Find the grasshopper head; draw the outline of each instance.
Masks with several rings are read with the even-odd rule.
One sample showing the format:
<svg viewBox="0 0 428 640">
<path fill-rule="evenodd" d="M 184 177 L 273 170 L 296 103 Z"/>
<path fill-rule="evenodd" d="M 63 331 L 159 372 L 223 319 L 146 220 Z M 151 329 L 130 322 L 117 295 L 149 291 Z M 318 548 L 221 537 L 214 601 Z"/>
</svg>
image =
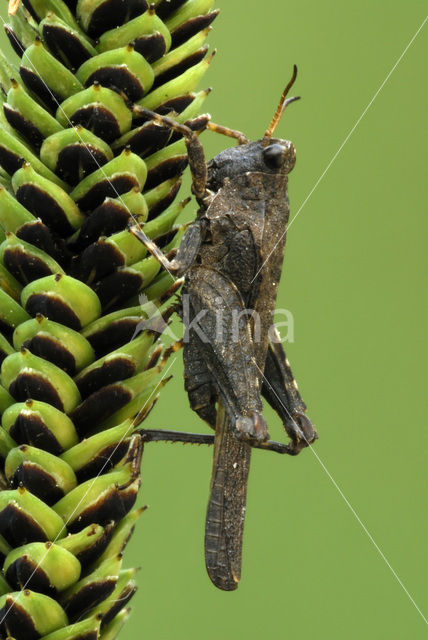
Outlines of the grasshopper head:
<svg viewBox="0 0 428 640">
<path fill-rule="evenodd" d="M 295 81 L 297 74 L 297 68 L 294 64 L 292 77 L 283 92 L 279 103 L 272 120 L 262 139 L 257 141 L 239 145 L 240 146 L 221 152 L 208 164 L 208 187 L 215 191 L 219 189 L 227 178 L 232 179 L 236 176 L 249 172 L 257 172 L 267 174 L 287 174 L 293 169 L 296 159 L 296 151 L 292 142 L 272 137 L 276 127 L 287 105 L 299 99 L 298 97 L 286 98 Z"/>
<path fill-rule="evenodd" d="M 266 171 L 273 172 L 289 173 L 294 167 L 296 159 L 296 151 L 293 143 L 290 141 L 269 138 L 267 146 L 266 145 L 266 139 L 264 138 L 261 142 L 261 150 L 262 160 L 266 167 Z"/>
<path fill-rule="evenodd" d="M 225 179 L 233 180 L 237 176 L 247 173 L 278 174 L 288 174 L 294 166 L 296 158 L 296 151 L 292 142 L 279 139 L 263 139 L 225 150 L 216 156 L 208 165 L 208 187 L 216 192 L 224 183 Z"/>
</svg>

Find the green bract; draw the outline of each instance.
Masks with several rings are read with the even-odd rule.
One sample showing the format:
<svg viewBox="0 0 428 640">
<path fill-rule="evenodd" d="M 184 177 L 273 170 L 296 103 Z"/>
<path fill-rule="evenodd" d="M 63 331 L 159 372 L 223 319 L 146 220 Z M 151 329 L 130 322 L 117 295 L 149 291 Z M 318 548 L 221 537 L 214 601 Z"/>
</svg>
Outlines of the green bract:
<svg viewBox="0 0 428 640">
<path fill-rule="evenodd" d="M 176 200 L 187 161 L 185 142 L 141 114 L 134 104 L 160 111 L 201 131 L 207 120 L 200 112 L 209 91 L 196 89 L 210 63 L 206 38 L 217 12 L 212 10 L 214 0 L 165 0 L 116 3 L 112 0 L 79 0 L 75 6 L 59 0 L 26 0 L 10 18 L 5 30 L 19 59 L 0 54 L 0 88 L 3 96 L 0 123 L 0 457 L 2 484 L 0 495 L 0 636 L 23 640 L 115 640 L 130 613 L 127 605 L 136 590 L 136 570 L 123 568 L 123 551 L 143 510 L 135 507 L 139 487 L 142 443 L 137 427 L 149 412 L 167 378 L 161 378 L 166 356 L 161 359 L 162 305 L 167 305 L 179 286 L 128 230 L 129 217 L 143 225 L 149 237 L 158 240 L 166 253 L 178 246 L 184 227 L 175 221 L 189 200 Z"/>
</svg>

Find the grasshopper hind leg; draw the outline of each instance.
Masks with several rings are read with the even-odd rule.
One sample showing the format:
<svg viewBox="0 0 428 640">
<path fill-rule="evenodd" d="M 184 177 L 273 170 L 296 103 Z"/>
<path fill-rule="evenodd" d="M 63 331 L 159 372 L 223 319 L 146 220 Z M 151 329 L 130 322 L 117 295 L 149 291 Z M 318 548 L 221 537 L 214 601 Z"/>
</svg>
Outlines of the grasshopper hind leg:
<svg viewBox="0 0 428 640">
<path fill-rule="evenodd" d="M 280 417 L 291 442 L 288 446 L 288 453 L 295 455 L 319 437 L 316 430 L 306 413 L 306 406 L 300 394 L 289 363 L 284 350 L 277 334 L 269 343 L 263 378 L 262 391 L 263 396 Z"/>
</svg>

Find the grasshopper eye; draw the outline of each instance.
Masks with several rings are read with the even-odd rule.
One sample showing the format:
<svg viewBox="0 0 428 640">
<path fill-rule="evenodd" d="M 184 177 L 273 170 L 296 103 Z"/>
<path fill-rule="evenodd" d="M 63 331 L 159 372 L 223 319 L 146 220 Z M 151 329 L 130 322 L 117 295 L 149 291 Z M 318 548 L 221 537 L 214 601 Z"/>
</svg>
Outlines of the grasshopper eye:
<svg viewBox="0 0 428 640">
<path fill-rule="evenodd" d="M 272 169 L 277 169 L 281 168 L 286 152 L 286 148 L 282 145 L 278 143 L 274 143 L 265 148 L 263 151 L 264 160 L 267 166 Z"/>
</svg>

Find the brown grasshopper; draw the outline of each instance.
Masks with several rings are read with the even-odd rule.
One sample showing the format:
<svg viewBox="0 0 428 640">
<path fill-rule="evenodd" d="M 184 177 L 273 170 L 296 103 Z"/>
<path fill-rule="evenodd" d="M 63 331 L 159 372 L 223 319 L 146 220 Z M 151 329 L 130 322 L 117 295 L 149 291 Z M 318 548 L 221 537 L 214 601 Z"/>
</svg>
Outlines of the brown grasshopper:
<svg viewBox="0 0 428 640">
<path fill-rule="evenodd" d="M 186 328 L 184 342 L 185 385 L 192 409 L 215 430 L 213 469 L 205 532 L 205 557 L 208 574 L 215 585 L 225 591 L 237 588 L 241 572 L 242 542 L 251 447 L 256 447 L 294 455 L 317 438 L 317 433 L 305 413 L 306 407 L 299 393 L 277 332 L 272 327 L 278 285 L 281 274 L 289 209 L 287 190 L 288 174 L 295 165 L 294 143 L 271 137 L 286 106 L 298 98 L 286 98 L 298 71 L 295 66 L 293 76 L 284 91 L 272 122 L 262 139 L 250 143 L 243 134 L 209 123 L 208 128 L 238 139 L 239 146 L 221 152 L 207 166 L 202 147 L 195 133 L 186 127 L 152 112 L 145 112 L 146 117 L 183 135 L 186 141 L 193 182 L 192 189 L 200 206 L 196 220 L 189 227 L 173 259 L 168 259 L 139 228 L 134 226 L 131 230 L 168 271 L 176 275 L 185 275 L 180 312 Z M 262 396 L 277 411 L 291 440 L 287 445 L 271 441 L 262 412 Z M 179 440 L 193 442 L 211 442 L 211 437 L 162 431 L 145 431 L 145 440 Z"/>
</svg>

